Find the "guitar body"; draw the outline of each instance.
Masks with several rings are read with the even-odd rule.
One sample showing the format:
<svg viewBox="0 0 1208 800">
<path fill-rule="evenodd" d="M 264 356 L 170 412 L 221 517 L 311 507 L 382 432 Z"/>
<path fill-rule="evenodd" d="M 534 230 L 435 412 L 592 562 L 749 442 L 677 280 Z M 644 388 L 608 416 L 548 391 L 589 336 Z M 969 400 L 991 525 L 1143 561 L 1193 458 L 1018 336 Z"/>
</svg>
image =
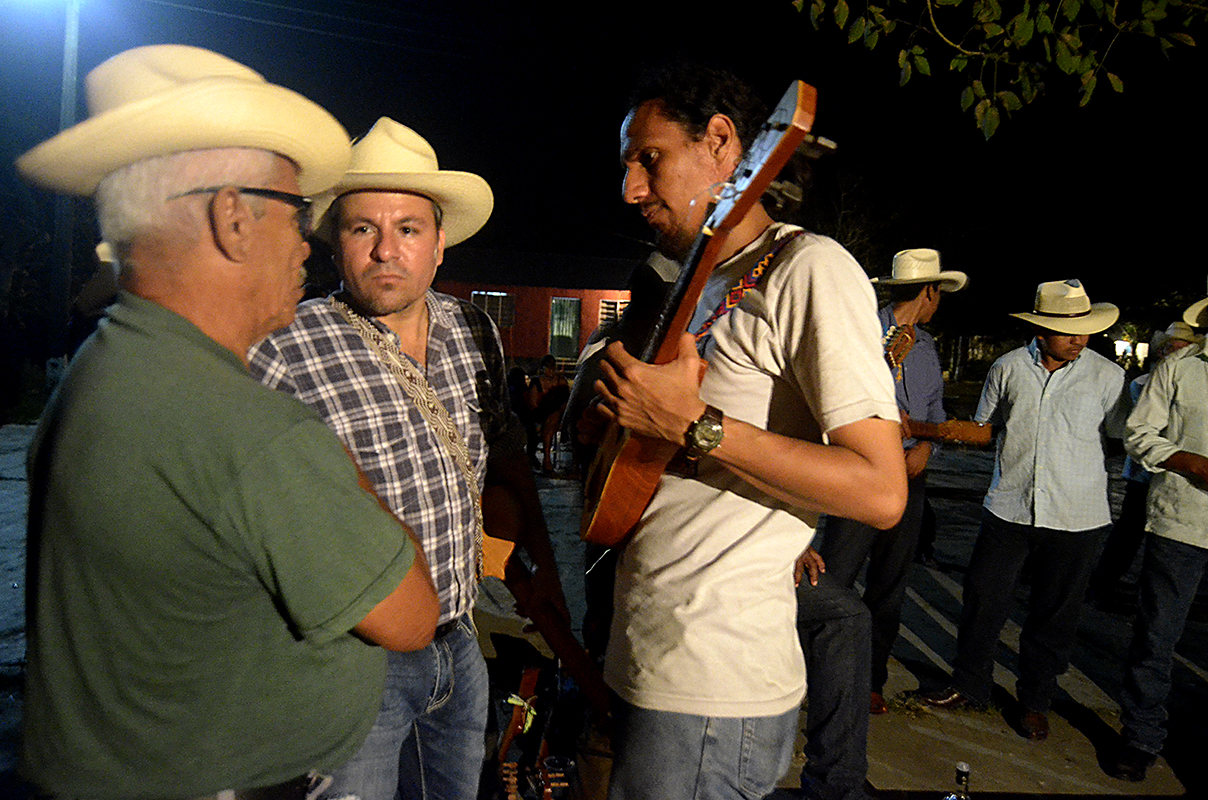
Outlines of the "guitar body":
<svg viewBox="0 0 1208 800">
<path fill-rule="evenodd" d="M 719 190 L 682 273 L 671 293 L 640 356 L 647 363 L 664 364 L 676 358 L 679 338 L 691 321 L 698 301 L 731 229 L 743 219 L 801 144 L 805 142 L 813 122 L 816 105 L 816 89 L 799 81 L 791 85 L 724 189 Z M 612 547 L 627 541 L 653 496 L 663 472 L 679 448 L 669 443 L 632 434 L 613 423 L 608 429 L 589 472 L 585 487 L 585 505 L 581 534 L 585 541 Z"/>
</svg>

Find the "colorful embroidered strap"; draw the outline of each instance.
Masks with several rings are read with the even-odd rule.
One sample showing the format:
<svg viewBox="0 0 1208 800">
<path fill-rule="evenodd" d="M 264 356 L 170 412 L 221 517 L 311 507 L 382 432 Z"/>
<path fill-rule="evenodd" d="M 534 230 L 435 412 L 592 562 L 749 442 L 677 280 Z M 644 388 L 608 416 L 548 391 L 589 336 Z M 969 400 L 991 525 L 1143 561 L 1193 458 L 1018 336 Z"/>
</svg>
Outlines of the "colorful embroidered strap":
<svg viewBox="0 0 1208 800">
<path fill-rule="evenodd" d="M 799 230 L 791 233 L 779 241 L 774 248 L 770 251 L 730 289 L 708 319 L 703 322 L 700 328 L 695 334 L 695 338 L 698 348 L 702 347 L 702 342 L 715 322 L 739 304 L 746 293 L 757 285 L 766 269 L 787 244 L 805 231 Z"/>
<path fill-rule="evenodd" d="M 379 330 L 344 303 L 332 296 L 328 298 L 328 303 L 349 322 L 395 377 L 421 413 L 460 470 L 475 511 L 475 538 L 476 578 L 481 582 L 484 572 L 484 528 L 481 499 L 477 476 L 464 437 L 424 376 Z"/>
</svg>

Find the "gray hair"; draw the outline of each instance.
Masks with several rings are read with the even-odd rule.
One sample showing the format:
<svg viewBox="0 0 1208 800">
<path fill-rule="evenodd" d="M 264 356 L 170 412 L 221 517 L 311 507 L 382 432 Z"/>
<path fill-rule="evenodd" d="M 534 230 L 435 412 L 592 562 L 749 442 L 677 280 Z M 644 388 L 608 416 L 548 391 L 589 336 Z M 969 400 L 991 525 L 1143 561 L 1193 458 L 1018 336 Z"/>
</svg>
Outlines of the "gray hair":
<svg viewBox="0 0 1208 800">
<path fill-rule="evenodd" d="M 153 234 L 190 243 L 198 242 L 209 223 L 200 203 L 174 202 L 175 198 L 191 190 L 212 186 L 261 186 L 277 178 L 281 163 L 276 154 L 266 150 L 245 148 L 223 148 L 191 151 L 148 158 L 110 173 L 100 183 L 94 195 L 101 237 L 113 246 L 120 262 L 124 260 L 136 238 Z M 263 205 L 250 197 L 258 211 Z"/>
</svg>

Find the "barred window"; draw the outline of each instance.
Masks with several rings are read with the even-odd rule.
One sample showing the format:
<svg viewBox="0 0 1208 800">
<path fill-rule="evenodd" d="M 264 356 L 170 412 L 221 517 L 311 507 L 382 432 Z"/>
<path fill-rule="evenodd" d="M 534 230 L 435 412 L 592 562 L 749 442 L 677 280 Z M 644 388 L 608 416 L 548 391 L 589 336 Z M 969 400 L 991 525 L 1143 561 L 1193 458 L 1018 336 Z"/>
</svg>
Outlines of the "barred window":
<svg viewBox="0 0 1208 800">
<path fill-rule="evenodd" d="M 602 325 L 616 322 L 629 304 L 629 300 L 601 300 L 599 307 L 598 325 Z"/>
<path fill-rule="evenodd" d="M 551 299 L 550 324 L 550 353 L 560 359 L 577 359 L 578 353 L 580 310 L 581 301 L 577 298 L 562 298 L 556 297 Z"/>
<path fill-rule="evenodd" d="M 499 292 L 474 291 L 471 295 L 471 302 L 487 313 L 500 330 L 513 328 L 515 313 L 515 295 Z"/>
</svg>

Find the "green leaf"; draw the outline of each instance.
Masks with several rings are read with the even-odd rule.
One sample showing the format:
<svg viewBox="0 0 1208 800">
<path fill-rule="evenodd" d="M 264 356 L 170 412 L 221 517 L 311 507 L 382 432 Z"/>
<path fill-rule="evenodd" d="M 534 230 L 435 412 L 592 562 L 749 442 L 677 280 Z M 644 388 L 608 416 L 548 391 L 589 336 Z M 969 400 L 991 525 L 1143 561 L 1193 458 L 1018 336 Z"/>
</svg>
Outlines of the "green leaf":
<svg viewBox="0 0 1208 800">
<path fill-rule="evenodd" d="M 1012 112 L 1022 109 L 1023 105 L 1018 96 L 1014 93 L 1010 91 L 1001 91 L 996 93 L 996 96 L 1003 108 Z"/>
<path fill-rule="evenodd" d="M 1072 22 L 1076 19 L 1081 8 L 1081 0 L 1063 0 L 1061 9 L 1067 19 Z"/>
<path fill-rule="evenodd" d="M 973 106 L 975 99 L 974 93 L 971 87 L 966 86 L 962 91 L 960 101 L 962 111 L 967 111 Z"/>
<path fill-rule="evenodd" d="M 950 71 L 962 71 L 968 66 L 968 58 L 964 56 L 957 56 L 952 59 L 949 67 Z"/>
<path fill-rule="evenodd" d="M 922 55 L 924 52 L 924 47 L 916 45 L 911 48 L 911 53 L 918 55 Z"/>
<path fill-rule="evenodd" d="M 1106 71 L 1106 74 L 1113 90 L 1118 93 L 1122 93 L 1124 89 L 1122 80 L 1114 74 Z"/>
<path fill-rule="evenodd" d="M 928 60 L 922 55 L 916 55 L 914 58 L 914 63 L 918 72 L 926 76 L 930 76 L 931 72 Z"/>
<path fill-rule="evenodd" d="M 1052 63 L 1053 59 L 1052 49 L 1048 38 L 1042 39 L 1046 63 L 1047 62 Z"/>
<path fill-rule="evenodd" d="M 948 6 L 954 6 L 959 5 L 962 0 L 937 0 L 937 5 Z"/>
<path fill-rule="evenodd" d="M 886 35 L 891 34 L 895 30 L 896 26 L 896 22 L 892 20 L 887 20 L 883 26 L 883 30 Z"/>
<path fill-rule="evenodd" d="M 971 85 L 976 97 L 980 99 L 988 97 L 987 96 L 982 80 L 974 80 Z"/>
<path fill-rule="evenodd" d="M 1071 51 L 1069 47 L 1064 40 L 1058 39 L 1056 43 L 1056 63 L 1059 69 L 1067 74 L 1073 74 L 1079 68 L 1080 60 Z"/>
<path fill-rule="evenodd" d="M 864 43 L 867 49 L 871 50 L 876 47 L 879 40 L 880 32 L 874 29 L 865 36 Z"/>
<path fill-rule="evenodd" d="M 1088 104 L 1090 100 L 1097 83 L 1097 78 L 1093 73 L 1089 79 L 1084 81 L 1083 94 L 1078 106 L 1082 107 Z"/>
<path fill-rule="evenodd" d="M 803 11 L 804 5 L 804 0 L 793 0 L 792 3 L 796 11 L 800 12 Z"/>
<path fill-rule="evenodd" d="M 833 15 L 837 24 L 840 29 L 845 29 L 849 13 L 849 8 L 846 0 L 838 0 L 834 7 Z"/>
<path fill-rule="evenodd" d="M 1020 21 L 1014 27 L 1012 38 L 1019 47 L 1024 47 L 1030 42 L 1034 34 L 1036 27 L 1034 21 L 1021 15 L 1016 19 Z"/>
<path fill-rule="evenodd" d="M 1079 62 L 1079 70 L 1085 72 L 1091 70 L 1098 65 L 1097 64 L 1094 52 L 1084 55 Z"/>
<path fill-rule="evenodd" d="M 901 67 L 899 86 L 903 86 L 910 80 L 912 73 L 912 65 L 908 62 Z"/>
<path fill-rule="evenodd" d="M 1102 15 L 1104 12 L 1104 7 L 1103 0 L 1087 0 L 1089 4 L 1098 14 Z"/>
<path fill-rule="evenodd" d="M 1156 36 L 1156 31 L 1152 21 L 1147 19 L 1141 21 L 1138 28 L 1145 35 L 1152 37 Z"/>
<path fill-rule="evenodd" d="M 1000 35 L 1004 32 L 1004 28 L 1000 25 L 996 23 L 989 23 L 983 26 L 983 29 L 988 37 L 995 37 Z"/>
<path fill-rule="evenodd" d="M 994 134 L 999 126 L 1000 118 L 999 112 L 997 108 L 991 106 L 984 113 L 979 123 L 982 132 L 986 140 L 989 140 Z"/>
<path fill-rule="evenodd" d="M 898 59 L 898 65 L 900 69 L 905 66 L 908 60 L 908 51 L 903 49 L 899 52 Z"/>
<path fill-rule="evenodd" d="M 1159 44 L 1163 55 L 1167 56 L 1169 55 L 1169 51 L 1173 48 L 1173 44 L 1168 40 L 1164 38 L 1159 38 Z"/>
<path fill-rule="evenodd" d="M 865 27 L 865 18 L 860 16 L 852 25 L 848 34 L 848 44 L 851 44 L 862 38 Z"/>
<path fill-rule="evenodd" d="M 1185 45 L 1194 47 L 1196 46 L 1195 41 L 1192 36 L 1184 33 L 1169 33 L 1170 38 Z"/>
<path fill-rule="evenodd" d="M 810 9 L 809 15 L 810 21 L 815 30 L 820 30 L 820 21 L 823 9 L 817 5 L 813 5 Z"/>
<path fill-rule="evenodd" d="M 1052 21 L 1048 14 L 1043 12 L 1039 12 L 1036 19 L 1036 27 L 1037 31 L 1043 34 L 1053 34 L 1054 32 Z"/>
</svg>

